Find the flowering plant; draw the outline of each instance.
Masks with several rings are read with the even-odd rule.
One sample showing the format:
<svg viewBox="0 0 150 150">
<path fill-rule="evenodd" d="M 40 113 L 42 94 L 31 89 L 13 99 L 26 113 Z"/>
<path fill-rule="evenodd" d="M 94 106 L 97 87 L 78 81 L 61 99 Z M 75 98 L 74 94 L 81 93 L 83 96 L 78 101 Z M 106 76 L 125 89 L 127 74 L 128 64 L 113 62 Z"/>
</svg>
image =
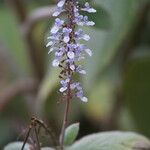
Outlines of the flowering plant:
<svg viewBox="0 0 150 150">
<path fill-rule="evenodd" d="M 79 131 L 79 123 L 72 124 L 67 128 L 70 104 L 73 98 L 77 98 L 83 102 L 88 102 L 88 98 L 84 95 L 84 91 L 82 86 L 80 82 L 76 80 L 75 76 L 76 74 L 83 75 L 87 74 L 82 65 L 82 60 L 84 60 L 87 55 L 92 56 L 92 50 L 83 43 L 90 40 L 90 36 L 83 31 L 82 26 L 93 26 L 96 24 L 86 16 L 85 17 L 83 12 L 96 13 L 96 9 L 92 8 L 88 2 L 82 5 L 76 0 L 58 0 L 57 7 L 52 17 L 56 17 L 55 19 L 54 26 L 51 28 L 49 37 L 48 38 L 48 42 L 46 46 L 50 48 L 48 54 L 54 53 L 54 58 L 52 62 L 52 66 L 60 68 L 60 72 L 59 76 L 60 80 L 60 86 L 59 90 L 62 99 L 66 104 L 63 123 L 62 128 L 59 139 L 59 143 L 54 140 L 55 138 L 49 129 L 42 120 L 32 117 L 24 142 L 18 142 L 12 143 L 6 146 L 3 150 L 41 150 L 79 150 L 130 150 L 137 149 L 141 150 L 150 148 L 150 141 L 146 138 L 142 136 L 135 133 L 129 132 L 105 132 L 94 134 L 87 136 L 80 140 L 74 143 Z M 38 135 L 40 128 L 43 128 L 46 132 L 50 134 L 54 143 L 53 147 L 47 147 L 41 148 L 41 144 L 39 141 L 39 135 Z M 31 129 L 34 129 L 36 141 L 31 140 L 30 144 L 27 143 Z"/>
<path fill-rule="evenodd" d="M 67 123 L 68 119 L 68 114 L 70 102 L 73 97 L 78 97 L 81 101 L 86 102 L 88 101 L 87 97 L 84 96 L 83 89 L 80 83 L 76 81 L 75 82 L 73 77 L 75 73 L 84 74 L 86 74 L 86 72 L 81 65 L 78 64 L 78 62 L 85 58 L 85 53 L 86 53 L 90 56 L 92 56 L 92 52 L 86 45 L 81 43 L 80 41 L 83 40 L 87 41 L 91 39 L 89 35 L 84 33 L 84 32 L 81 28 L 77 29 L 79 25 L 80 26 L 92 26 L 96 24 L 92 21 L 89 21 L 88 16 L 84 16 L 80 14 L 80 11 L 85 11 L 91 13 L 95 13 L 96 11 L 95 9 L 90 6 L 88 2 L 86 2 L 83 8 L 79 5 L 78 1 L 72 0 L 60 0 L 57 5 L 57 9 L 56 10 L 53 14 L 54 17 L 58 17 L 62 12 L 66 13 L 67 17 L 63 20 L 62 21 L 59 17 L 55 19 L 55 23 L 50 32 L 51 32 L 50 36 L 48 37 L 49 43 L 48 41 L 47 47 L 51 46 L 49 52 L 50 54 L 53 50 L 55 54 L 55 57 L 52 63 L 53 66 L 61 68 L 61 71 L 59 76 L 61 79 L 60 84 L 61 82 L 61 87 L 59 90 L 62 94 L 63 97 L 66 102 L 66 107 L 64 119 L 61 136 L 60 137 L 60 143 L 61 149 L 63 149 L 64 139 L 65 130 Z"/>
</svg>

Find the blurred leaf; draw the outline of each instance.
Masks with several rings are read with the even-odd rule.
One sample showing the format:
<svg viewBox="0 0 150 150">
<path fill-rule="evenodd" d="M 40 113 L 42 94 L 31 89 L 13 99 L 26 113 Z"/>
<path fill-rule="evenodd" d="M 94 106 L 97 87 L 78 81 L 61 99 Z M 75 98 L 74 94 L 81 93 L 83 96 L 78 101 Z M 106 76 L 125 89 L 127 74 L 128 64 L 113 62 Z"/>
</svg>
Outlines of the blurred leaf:
<svg viewBox="0 0 150 150">
<path fill-rule="evenodd" d="M 107 118 L 110 118 L 110 114 L 113 109 L 114 106 L 116 101 L 116 96 L 119 91 L 115 89 L 118 88 L 119 84 L 121 81 L 120 75 L 121 73 L 119 61 L 120 59 L 117 57 L 115 61 L 103 72 L 99 78 L 97 78 L 97 82 L 94 86 L 89 89 L 89 92 L 87 92 L 89 100 L 87 104 L 85 105 L 84 103 L 84 107 L 85 115 L 92 121 L 90 122 L 94 122 L 98 123 Z"/>
<path fill-rule="evenodd" d="M 126 0 L 106 0 L 104 1 L 96 0 L 96 3 L 104 9 L 110 15 L 111 25 L 110 29 L 105 31 L 99 30 L 96 28 L 85 28 L 87 33 L 91 35 L 91 39 L 88 43 L 89 47 L 93 49 L 93 57 L 88 59 L 87 60 L 86 64 L 87 72 L 87 76 L 84 80 L 85 86 L 88 90 L 91 90 L 94 84 L 98 82 L 96 81 L 99 80 L 99 75 L 105 68 L 111 64 L 119 49 L 121 45 L 124 41 L 129 32 L 131 32 L 134 27 L 136 26 L 136 22 L 138 18 L 138 17 L 137 13 L 140 9 L 145 3 L 145 1 Z M 99 16 L 97 16 L 97 21 L 99 18 Z"/>
<path fill-rule="evenodd" d="M 131 131 L 137 132 L 137 129 L 136 124 L 132 116 L 131 115 L 131 114 L 127 108 L 125 106 L 125 109 L 124 107 L 120 113 L 118 120 L 118 124 L 120 129 L 128 131 L 130 130 Z"/>
<path fill-rule="evenodd" d="M 16 65 L 17 65 L 20 71 L 20 75 L 24 75 L 26 72 L 27 74 L 29 73 L 31 68 L 29 67 L 30 65 L 29 58 L 25 50 L 26 49 L 25 44 L 23 41 L 23 36 L 22 38 L 21 33 L 19 29 L 19 24 L 17 24 L 17 21 L 15 17 L 14 18 L 12 11 L 4 7 L 1 7 L 0 10 L 0 16 L 1 20 L 0 29 L 0 39 L 3 39 L 3 44 L 6 45 L 12 55 L 13 59 L 14 57 L 17 63 Z"/>
<path fill-rule="evenodd" d="M 150 137 L 150 116 L 149 118 L 150 111 L 150 107 L 149 109 L 150 103 L 150 55 L 148 55 L 144 57 L 136 57 L 130 61 L 126 67 L 127 67 L 125 72 L 123 84 L 124 90 L 125 99 L 128 107 L 134 120 L 136 125 L 141 132 Z"/>
<path fill-rule="evenodd" d="M 78 134 L 79 130 L 79 123 L 75 123 L 66 128 L 65 132 L 64 145 L 69 145 L 73 144 L 73 143 L 75 140 Z"/>
<path fill-rule="evenodd" d="M 51 68 L 49 72 L 48 72 L 43 80 L 39 89 L 38 96 L 36 103 L 36 105 L 37 111 L 42 113 L 43 111 L 43 109 L 45 105 L 46 101 L 48 98 L 52 93 L 55 88 L 56 90 L 56 86 L 57 87 L 59 82 L 58 73 L 59 71 L 57 69 L 53 68 Z"/>
<path fill-rule="evenodd" d="M 23 144 L 23 142 L 12 142 L 14 143 L 10 143 L 4 147 L 4 150 L 21 150 L 21 148 Z M 31 150 L 31 149 L 30 145 L 26 144 L 24 150 Z"/>
<path fill-rule="evenodd" d="M 95 87 L 93 87 L 91 92 L 90 93 L 88 97 L 89 97 L 89 101 L 85 107 L 84 108 L 86 112 L 85 114 L 90 118 L 93 120 L 98 122 L 99 121 L 102 119 L 107 118 L 113 105 L 114 100 L 115 96 L 114 91 L 114 85 L 111 79 L 107 77 L 101 77 L 101 80 L 97 83 Z"/>
<path fill-rule="evenodd" d="M 4 120 L 1 116 L 0 118 L 0 148 L 5 142 L 6 144 L 7 140 L 11 140 L 12 136 L 12 133 L 10 127 L 11 122 L 9 120 L 5 119 Z"/>
<path fill-rule="evenodd" d="M 11 120 L 12 120 L 17 117 L 20 118 L 27 119 L 29 114 L 28 110 L 27 105 L 24 98 L 21 96 L 17 96 L 11 100 L 7 105 L 7 106 L 3 112 L 1 113 L 3 117 L 7 118 Z"/>
<path fill-rule="evenodd" d="M 78 141 L 66 150 L 139 150 L 150 149 L 150 141 L 144 137 L 135 133 L 129 132 L 102 132 L 102 133 L 90 135 L 85 137 Z"/>
</svg>

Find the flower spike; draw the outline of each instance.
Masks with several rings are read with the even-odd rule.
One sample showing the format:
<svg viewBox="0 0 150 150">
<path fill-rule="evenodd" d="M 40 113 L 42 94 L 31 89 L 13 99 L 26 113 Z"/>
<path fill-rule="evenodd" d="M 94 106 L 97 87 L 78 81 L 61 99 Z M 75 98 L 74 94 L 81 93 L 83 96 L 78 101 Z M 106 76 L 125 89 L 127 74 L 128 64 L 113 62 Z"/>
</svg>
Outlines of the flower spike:
<svg viewBox="0 0 150 150">
<path fill-rule="evenodd" d="M 88 2 L 86 2 L 83 8 L 79 7 L 79 3 L 75 0 L 60 0 L 57 5 L 57 9 L 56 10 L 53 14 L 54 17 L 57 17 L 63 12 L 66 12 L 66 20 L 61 20 L 63 19 L 57 18 L 55 19 L 55 23 L 50 32 L 50 36 L 48 38 L 48 42 L 47 47 L 51 47 L 49 53 L 53 52 L 55 53 L 55 57 L 53 61 L 52 60 L 52 65 L 55 67 L 60 67 L 61 69 L 61 76 L 62 80 L 60 82 L 61 86 L 59 90 L 63 95 L 67 97 L 69 95 L 71 97 L 75 96 L 85 103 L 89 100 L 84 96 L 83 87 L 82 89 L 81 84 L 73 79 L 73 75 L 76 73 L 82 74 L 86 74 L 86 72 L 80 64 L 79 66 L 79 61 L 85 58 L 85 53 L 92 57 L 92 51 L 85 45 L 80 42 L 84 40 L 87 41 L 91 40 L 89 35 L 84 33 L 84 32 L 81 28 L 77 29 L 78 26 L 92 26 L 96 24 L 94 22 L 89 20 L 88 16 L 84 16 L 80 14 L 80 11 L 85 11 L 89 13 L 94 13 L 97 11 L 93 8 L 92 8 Z"/>
</svg>

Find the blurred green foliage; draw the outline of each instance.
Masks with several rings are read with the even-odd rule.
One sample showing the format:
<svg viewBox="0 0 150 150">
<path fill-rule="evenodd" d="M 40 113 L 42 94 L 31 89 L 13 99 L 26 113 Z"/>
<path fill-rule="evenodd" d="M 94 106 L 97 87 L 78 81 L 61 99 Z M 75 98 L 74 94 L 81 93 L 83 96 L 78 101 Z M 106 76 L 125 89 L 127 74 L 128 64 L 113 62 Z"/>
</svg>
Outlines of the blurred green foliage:
<svg viewBox="0 0 150 150">
<path fill-rule="evenodd" d="M 95 16 L 88 16 L 96 22 L 95 28 L 84 28 L 87 33 L 91 35 L 91 40 L 88 44 L 93 51 L 93 57 L 88 59 L 85 64 L 87 71 L 87 76 L 80 79 L 83 83 L 89 99 L 88 104 L 82 104 L 75 100 L 73 102 L 72 111 L 70 115 L 71 121 L 80 120 L 83 125 L 81 128 L 82 135 L 90 132 L 97 131 L 115 129 L 134 130 L 150 137 L 150 108 L 149 110 L 150 102 L 150 29 L 150 4 L 149 0 L 106 0 L 104 1 L 96 0 L 91 3 L 99 10 Z M 31 94 L 21 93 L 12 98 L 10 103 L 5 106 L 0 113 L 0 149 L 5 144 L 16 139 L 17 135 L 19 135 L 25 127 L 33 113 L 40 116 L 45 117 L 52 126 L 57 135 L 58 134 L 61 123 L 63 109 L 62 102 L 59 102 L 59 95 L 57 91 L 59 85 L 58 72 L 50 66 L 50 64 L 52 57 L 47 55 L 47 50 L 44 45 L 46 42 L 46 37 L 52 24 L 53 19 L 39 22 L 33 30 L 33 37 L 37 50 L 35 52 L 38 60 L 42 61 L 43 75 L 38 84 L 38 90 L 30 93 Z M 19 22 L 13 11 L 6 4 L 0 5 L 0 89 L 1 91 L 11 84 L 19 79 L 23 79 L 29 77 L 36 78 L 34 72 L 27 43 L 22 35 Z M 41 6 L 55 4 L 55 1 L 40 1 L 30 0 L 28 1 L 24 1 L 29 12 Z M 88 127 L 88 131 L 84 131 L 84 126 Z M 3 46 L 7 49 L 3 53 Z M 115 126 L 112 126 L 113 122 L 115 122 Z"/>
</svg>

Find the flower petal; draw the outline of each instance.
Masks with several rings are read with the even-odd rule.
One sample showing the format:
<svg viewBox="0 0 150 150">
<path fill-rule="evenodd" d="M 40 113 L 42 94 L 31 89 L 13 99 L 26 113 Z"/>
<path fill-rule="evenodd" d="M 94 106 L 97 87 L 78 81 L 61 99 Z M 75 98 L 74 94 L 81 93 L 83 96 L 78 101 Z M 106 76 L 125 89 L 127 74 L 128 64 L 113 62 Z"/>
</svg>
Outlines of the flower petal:
<svg viewBox="0 0 150 150">
<path fill-rule="evenodd" d="M 53 43 L 51 40 L 50 42 L 47 42 L 49 43 L 45 46 L 48 47 L 54 44 Z"/>
<path fill-rule="evenodd" d="M 67 87 L 62 87 L 58 90 L 63 93 L 63 92 L 67 90 Z"/>
<path fill-rule="evenodd" d="M 63 7 L 65 3 L 65 0 L 60 0 L 57 5 L 59 7 Z"/>
<path fill-rule="evenodd" d="M 75 56 L 74 52 L 70 51 L 67 53 L 67 56 L 71 59 L 73 59 Z"/>
<path fill-rule="evenodd" d="M 84 102 L 88 102 L 88 101 L 87 97 L 83 97 L 80 99 Z"/>
<path fill-rule="evenodd" d="M 92 51 L 89 49 L 85 49 L 85 52 L 90 56 L 92 56 Z"/>
<path fill-rule="evenodd" d="M 90 36 L 86 34 L 85 35 L 84 33 L 83 38 L 85 41 L 89 41 L 90 40 Z"/>
<path fill-rule="evenodd" d="M 54 59 L 52 63 L 52 64 L 54 67 L 58 67 L 59 65 L 59 60 L 55 59 Z"/>
<path fill-rule="evenodd" d="M 67 43 L 70 41 L 70 37 L 69 36 L 65 36 L 63 40 L 66 44 Z"/>
<path fill-rule="evenodd" d="M 70 65 L 70 68 L 73 72 L 75 69 L 75 65 Z"/>
<path fill-rule="evenodd" d="M 54 26 L 53 27 L 51 30 L 51 33 L 54 34 L 56 34 L 58 32 L 59 28 L 60 27 Z"/>
</svg>

